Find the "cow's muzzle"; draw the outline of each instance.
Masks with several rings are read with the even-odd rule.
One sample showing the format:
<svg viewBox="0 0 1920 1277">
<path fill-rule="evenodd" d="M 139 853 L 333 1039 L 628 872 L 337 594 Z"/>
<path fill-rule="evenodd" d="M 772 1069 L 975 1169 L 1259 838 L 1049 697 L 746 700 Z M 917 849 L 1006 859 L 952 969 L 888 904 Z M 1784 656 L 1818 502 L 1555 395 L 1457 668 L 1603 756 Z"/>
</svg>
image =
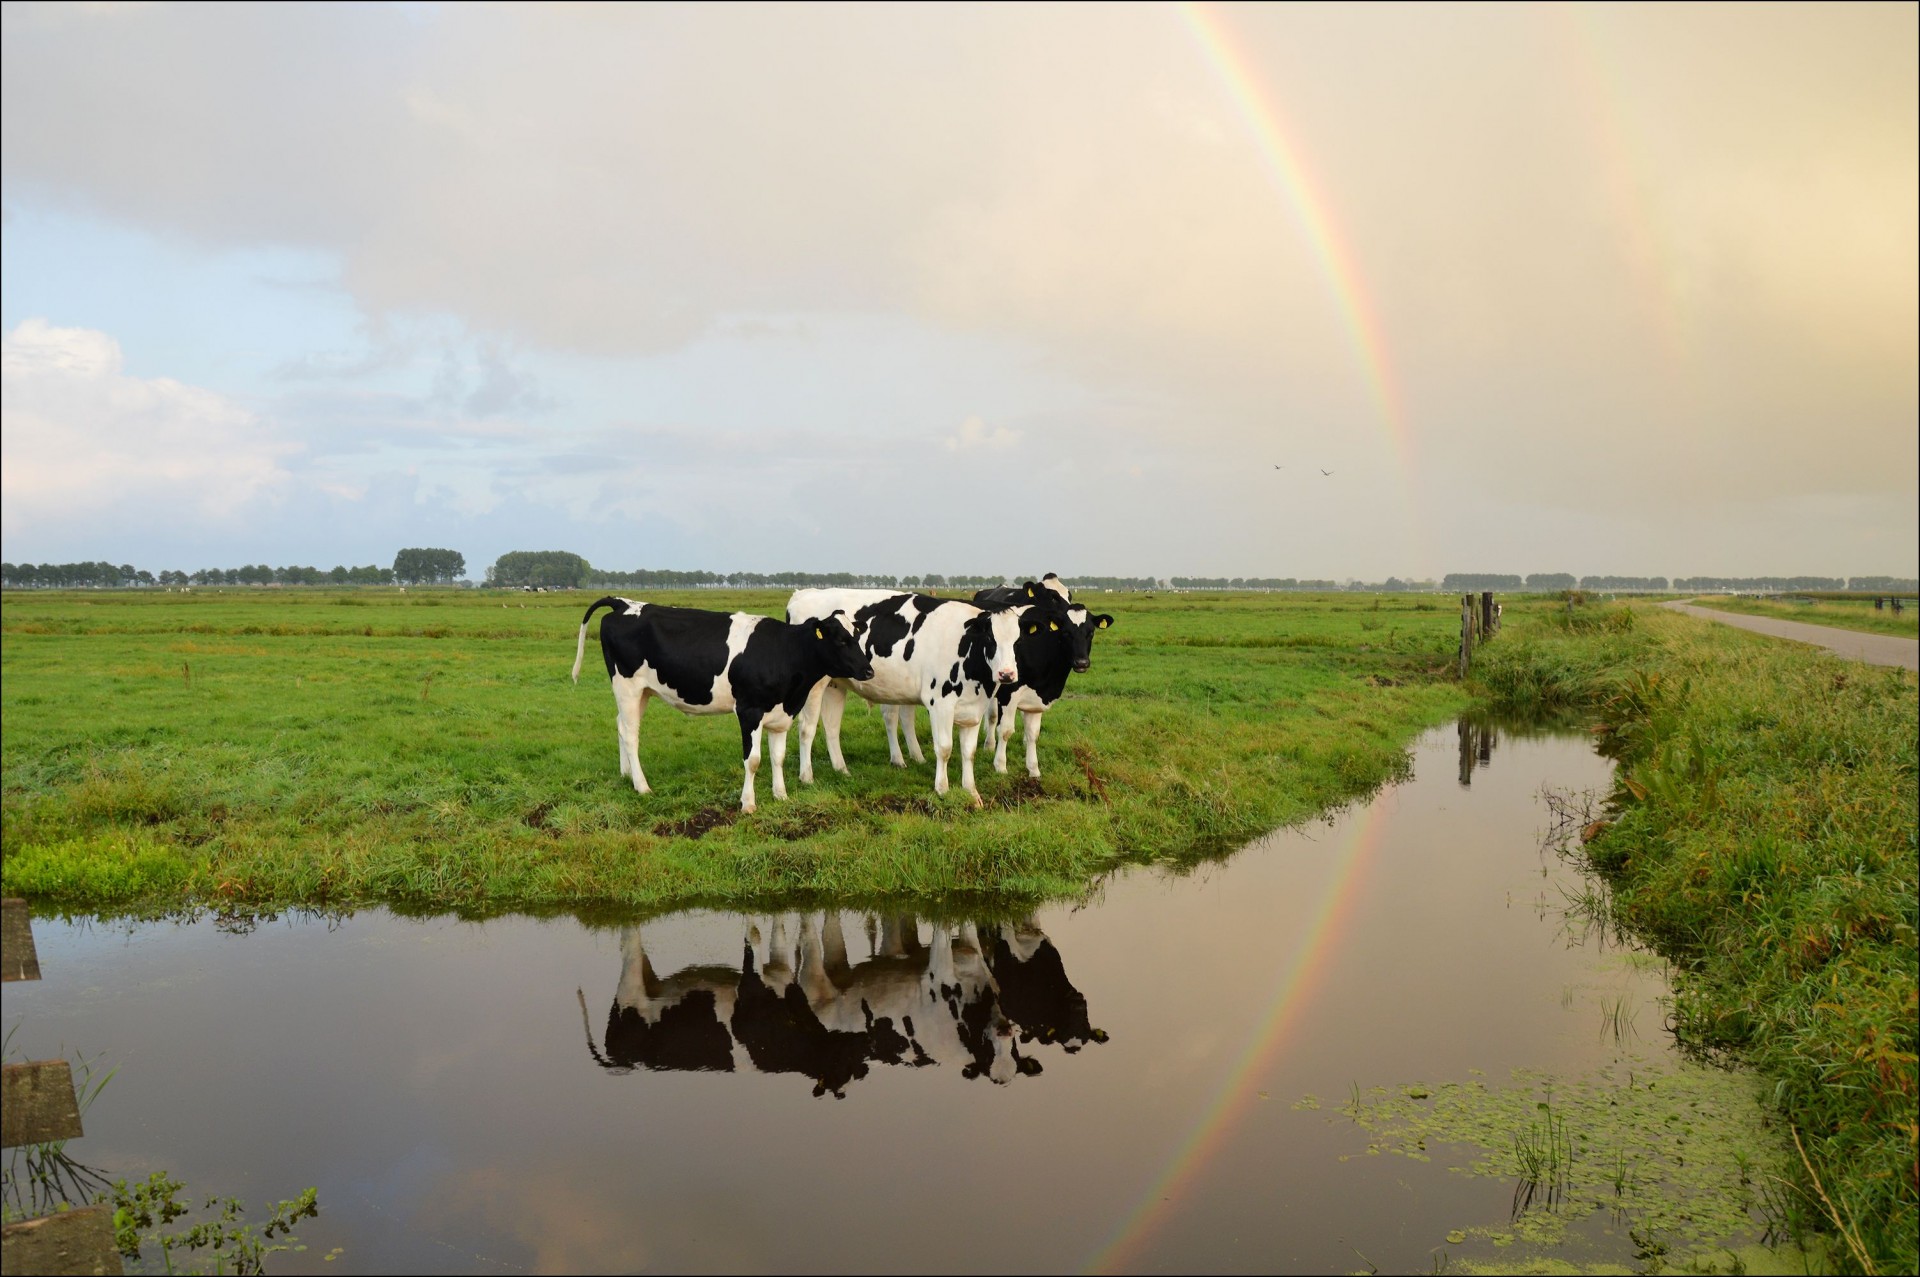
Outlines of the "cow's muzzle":
<svg viewBox="0 0 1920 1277">
<path fill-rule="evenodd" d="M 1003 670 L 998 672 L 997 677 L 999 682 L 1003 684 L 1009 684 L 1015 682 L 1017 678 L 1017 671 L 1011 670 Z"/>
<path fill-rule="evenodd" d="M 1072 663 L 1072 672 L 1081 673 L 1087 672 L 1090 668 L 1090 660 L 1077 660 Z"/>
</svg>

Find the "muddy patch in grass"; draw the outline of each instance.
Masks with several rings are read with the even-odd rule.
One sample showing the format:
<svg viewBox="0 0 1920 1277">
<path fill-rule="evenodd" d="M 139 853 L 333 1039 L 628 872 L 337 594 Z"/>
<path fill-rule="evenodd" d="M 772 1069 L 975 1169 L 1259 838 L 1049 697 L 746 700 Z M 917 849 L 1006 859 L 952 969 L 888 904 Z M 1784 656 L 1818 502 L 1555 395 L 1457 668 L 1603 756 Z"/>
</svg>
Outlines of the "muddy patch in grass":
<svg viewBox="0 0 1920 1277">
<path fill-rule="evenodd" d="M 655 825 L 653 832 L 662 836 L 698 839 L 713 829 L 732 824 L 738 819 L 741 813 L 735 808 L 710 807 L 701 810 L 681 820 Z"/>
</svg>

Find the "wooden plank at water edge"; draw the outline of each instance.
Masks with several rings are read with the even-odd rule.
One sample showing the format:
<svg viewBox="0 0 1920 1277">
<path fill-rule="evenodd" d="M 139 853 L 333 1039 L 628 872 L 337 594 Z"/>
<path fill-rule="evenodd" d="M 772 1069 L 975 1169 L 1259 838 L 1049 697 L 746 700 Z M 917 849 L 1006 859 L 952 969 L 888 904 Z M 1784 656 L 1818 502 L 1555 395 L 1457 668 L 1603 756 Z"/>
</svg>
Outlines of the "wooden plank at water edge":
<svg viewBox="0 0 1920 1277">
<path fill-rule="evenodd" d="M 82 1129 L 69 1064 L 63 1060 L 6 1065 L 0 1072 L 0 1147 L 10 1148 L 25 1144 L 36 1144 L 81 1137 Z"/>
<path fill-rule="evenodd" d="M 31 931 L 29 910 L 23 899 L 6 899 L 0 902 L 0 981 L 37 980 L 41 978 Z"/>
<path fill-rule="evenodd" d="M 104 1205 L 67 1211 L 39 1219 L 6 1225 L 0 1244 L 0 1265 L 9 1277 L 15 1274 L 60 1274 L 119 1275 L 124 1271 L 114 1238 L 111 1213 Z"/>
</svg>

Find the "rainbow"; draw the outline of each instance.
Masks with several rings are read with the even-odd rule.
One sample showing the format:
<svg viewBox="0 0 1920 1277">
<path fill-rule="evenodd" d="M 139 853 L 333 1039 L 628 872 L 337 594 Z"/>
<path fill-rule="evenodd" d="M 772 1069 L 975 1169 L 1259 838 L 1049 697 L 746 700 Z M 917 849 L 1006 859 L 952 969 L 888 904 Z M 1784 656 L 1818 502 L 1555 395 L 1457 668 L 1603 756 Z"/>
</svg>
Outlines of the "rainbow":
<svg viewBox="0 0 1920 1277">
<path fill-rule="evenodd" d="M 1264 92 L 1245 55 L 1238 50 L 1226 21 L 1201 3 L 1185 2 L 1175 6 L 1185 27 L 1195 40 L 1208 66 L 1221 80 L 1252 135 L 1270 181 L 1291 206 L 1321 266 L 1362 369 L 1379 418 L 1401 466 L 1403 482 L 1414 461 L 1414 450 L 1401 394 L 1392 369 L 1382 328 L 1350 245 L 1336 233 L 1324 193 L 1313 180 L 1302 153 L 1283 126 L 1283 116 L 1271 94 Z"/>
<path fill-rule="evenodd" d="M 1264 1074 L 1302 1012 L 1353 912 L 1385 826 L 1383 804 L 1376 798 L 1354 818 L 1338 851 L 1315 920 L 1304 932 L 1245 1048 L 1241 1051 L 1190 1135 L 1178 1145 L 1165 1170 L 1155 1177 L 1105 1245 L 1087 1263 L 1082 1271 L 1101 1272 L 1122 1270 L 1238 1128 L 1257 1094 L 1254 1082 Z"/>
</svg>

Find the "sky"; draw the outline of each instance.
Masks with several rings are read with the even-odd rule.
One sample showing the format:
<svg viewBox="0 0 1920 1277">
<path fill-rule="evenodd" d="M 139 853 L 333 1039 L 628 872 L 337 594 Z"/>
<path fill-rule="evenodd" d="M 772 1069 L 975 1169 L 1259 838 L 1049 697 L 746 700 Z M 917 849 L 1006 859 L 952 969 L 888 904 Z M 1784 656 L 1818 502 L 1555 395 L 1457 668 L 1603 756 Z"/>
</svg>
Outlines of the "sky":
<svg viewBox="0 0 1920 1277">
<path fill-rule="evenodd" d="M 605 568 L 1415 579 L 1451 572 L 1833 576 L 1920 573 L 1920 6 L 1853 5 L 275 6 L 5 3 L 0 100 L 0 538 L 12 563 L 108 559 L 149 569 L 386 563 L 409 545 L 460 549 L 474 577 L 504 551 L 568 549 Z"/>
</svg>

